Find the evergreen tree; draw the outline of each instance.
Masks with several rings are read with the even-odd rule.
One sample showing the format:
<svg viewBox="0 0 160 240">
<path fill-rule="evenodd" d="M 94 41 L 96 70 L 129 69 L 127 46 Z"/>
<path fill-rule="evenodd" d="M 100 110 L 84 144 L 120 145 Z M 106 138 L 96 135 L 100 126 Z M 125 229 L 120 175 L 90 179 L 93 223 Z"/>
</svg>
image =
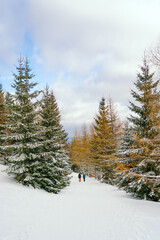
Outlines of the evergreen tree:
<svg viewBox="0 0 160 240">
<path fill-rule="evenodd" d="M 106 106 L 105 100 L 103 97 L 100 102 L 99 109 L 99 113 L 95 118 L 95 122 L 93 126 L 94 130 L 93 135 L 91 141 L 91 158 L 94 164 L 95 168 L 95 177 L 101 179 L 104 172 L 105 174 L 105 179 L 103 178 L 104 181 L 108 183 L 112 183 L 113 177 L 113 169 L 114 165 L 113 156 L 115 149 L 115 142 L 112 134 L 112 130 L 109 117 L 109 111 L 108 106 Z"/>
<path fill-rule="evenodd" d="M 6 132 L 5 131 L 5 123 L 7 116 L 7 112 L 5 106 L 5 98 L 4 94 L 1 83 L 0 86 L 0 163 L 6 164 L 5 163 L 5 153 L 1 148 L 2 145 L 4 145 L 4 136 Z"/>
<path fill-rule="evenodd" d="M 39 184 L 35 182 L 38 178 L 37 174 L 35 170 L 35 166 L 39 164 L 39 155 L 37 155 L 37 144 L 36 133 L 37 127 L 34 121 L 36 114 L 35 110 L 36 104 L 36 100 L 33 104 L 33 100 L 37 97 L 39 93 L 37 91 L 31 92 L 31 89 L 35 87 L 37 84 L 29 81 L 35 76 L 31 72 L 29 67 L 28 60 L 24 61 L 21 57 L 18 62 L 18 66 L 16 68 L 18 74 L 14 73 L 14 82 L 12 85 L 15 91 L 15 94 L 8 94 L 6 102 L 9 111 L 7 120 L 6 125 L 8 136 L 6 136 L 6 141 L 8 145 L 5 149 L 11 152 L 7 158 L 7 162 L 9 163 L 8 174 L 13 175 L 17 181 L 25 185 L 31 185 L 35 187 Z"/>
<path fill-rule="evenodd" d="M 28 60 L 23 60 L 21 57 L 16 68 L 18 74 L 14 73 L 14 82 L 12 86 L 15 90 L 15 94 L 11 95 L 8 95 L 8 100 L 7 100 L 9 112 L 6 125 L 8 133 L 8 135 L 5 140 L 11 144 L 4 148 L 11 151 L 8 160 L 9 166 L 7 170 L 8 174 L 12 175 L 19 182 L 23 184 L 28 186 L 30 185 L 36 188 L 40 188 L 44 189 L 49 192 L 57 193 L 62 186 L 59 186 L 59 182 L 52 176 L 53 172 L 53 166 L 56 160 L 51 156 L 47 153 L 43 153 L 44 147 L 41 137 L 41 131 L 42 127 L 37 120 L 38 110 L 39 103 L 36 99 L 40 92 L 31 90 L 38 84 L 32 81 L 33 75 L 29 66 Z M 61 173 L 61 166 L 59 166 L 59 170 Z M 56 169 L 58 167 L 56 162 Z M 64 186 L 65 184 L 61 182 Z M 48 142 L 49 145 L 49 139 Z"/>
<path fill-rule="evenodd" d="M 0 84 L 0 124 L 2 124 L 4 120 L 5 111 L 4 102 L 4 93 L 2 88 L 2 84 Z"/>
<path fill-rule="evenodd" d="M 53 92 L 50 93 L 47 86 L 43 93 L 43 97 L 41 103 L 40 122 L 41 130 L 39 138 L 41 142 L 41 153 L 44 157 L 46 166 L 47 177 L 51 182 L 51 186 L 46 190 L 51 191 L 58 192 L 69 184 L 70 180 L 69 174 L 71 173 L 69 160 L 68 153 L 66 149 L 66 137 L 67 135 L 64 130 L 60 122 L 61 118 L 57 103 Z"/>
<path fill-rule="evenodd" d="M 132 103 L 130 109 L 139 116 L 132 116 L 128 119 L 133 123 L 133 129 L 136 137 L 135 139 L 137 143 L 136 144 L 140 149 L 139 159 L 138 164 L 127 172 L 127 174 L 124 174 L 121 184 L 126 191 L 131 193 L 138 197 L 144 199 L 148 199 L 158 201 L 160 198 L 160 194 L 159 190 L 160 186 L 160 179 L 159 148 L 159 136 L 160 132 L 159 119 L 159 112 L 160 108 L 159 101 L 160 96 L 159 92 L 157 88 L 159 81 L 153 81 L 153 74 L 149 74 L 149 67 L 144 58 L 144 64 L 141 68 L 142 74 L 138 73 L 137 81 L 135 84 L 139 92 L 131 91 L 132 95 L 139 104 L 139 107 Z"/>
<path fill-rule="evenodd" d="M 136 143 L 134 136 L 134 134 L 132 128 L 130 127 L 128 122 L 126 122 L 124 127 L 123 130 L 122 138 L 120 142 L 119 150 L 116 153 L 116 154 L 120 159 L 119 158 L 119 163 L 121 163 L 118 167 L 123 170 L 123 169 L 127 169 L 131 168 L 136 165 L 138 164 L 136 163 L 134 163 L 137 158 L 138 155 L 139 157 L 140 149 L 137 148 Z"/>
<path fill-rule="evenodd" d="M 136 102 L 139 104 L 137 105 L 131 101 L 129 107 L 131 111 L 136 114 L 134 116 L 132 115 L 128 118 L 131 123 L 133 123 L 133 128 L 137 135 L 141 138 L 152 138 L 158 133 L 158 129 L 156 129 L 157 124 L 159 120 L 159 108 L 156 103 L 159 99 L 159 92 L 157 89 L 158 83 L 159 85 L 159 79 L 158 81 L 154 81 L 153 79 L 154 73 L 150 73 L 149 67 L 145 58 L 143 60 L 143 65 L 141 68 L 141 72 L 143 73 L 138 73 L 137 76 L 137 81 L 134 83 L 138 91 L 138 92 L 131 90 L 131 94 Z"/>
<path fill-rule="evenodd" d="M 133 131 L 128 122 L 126 122 L 124 127 L 123 130 L 122 138 L 120 142 L 119 150 L 116 152 L 116 156 L 119 158 L 116 160 L 117 164 L 116 170 L 117 174 L 116 181 L 115 181 L 118 186 L 121 187 L 125 186 L 126 182 L 122 180 L 126 179 L 125 178 L 125 175 L 128 174 L 129 170 L 135 167 L 139 162 L 139 155 L 141 151 L 138 147 L 136 143 Z"/>
<path fill-rule="evenodd" d="M 160 136 L 156 136 L 154 139 L 150 140 L 151 141 L 145 139 L 145 150 L 140 156 L 140 160 L 138 164 L 135 167 L 128 171 L 128 173 L 122 178 L 121 185 L 123 189 L 137 197 L 141 198 L 142 199 L 146 199 L 156 201 L 160 201 L 160 163 L 159 159 L 160 155 Z M 147 152 L 146 150 L 147 147 Z"/>
</svg>

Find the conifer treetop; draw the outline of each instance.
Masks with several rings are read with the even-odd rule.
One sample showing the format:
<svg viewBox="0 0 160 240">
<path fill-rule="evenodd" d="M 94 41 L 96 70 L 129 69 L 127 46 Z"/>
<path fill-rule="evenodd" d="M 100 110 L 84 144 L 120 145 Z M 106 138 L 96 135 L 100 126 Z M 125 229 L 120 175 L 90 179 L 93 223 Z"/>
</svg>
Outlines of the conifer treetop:
<svg viewBox="0 0 160 240">
<path fill-rule="evenodd" d="M 129 108 L 134 114 L 135 115 L 131 114 L 131 115 L 128 119 L 132 124 L 133 122 L 133 128 L 138 135 L 140 137 L 153 138 L 156 133 L 154 126 L 158 121 L 158 117 L 157 113 L 159 112 L 160 108 L 160 106 L 157 104 L 160 98 L 160 93 L 157 88 L 159 83 L 159 80 L 155 81 L 153 79 L 154 73 L 150 73 L 149 65 L 148 65 L 146 60 L 144 57 L 143 62 L 143 66 L 141 66 L 141 73 L 137 73 L 137 80 L 134 84 L 137 90 L 138 91 L 131 90 L 131 94 L 134 99 L 136 103 L 131 102 L 130 100 L 130 104 Z"/>
</svg>

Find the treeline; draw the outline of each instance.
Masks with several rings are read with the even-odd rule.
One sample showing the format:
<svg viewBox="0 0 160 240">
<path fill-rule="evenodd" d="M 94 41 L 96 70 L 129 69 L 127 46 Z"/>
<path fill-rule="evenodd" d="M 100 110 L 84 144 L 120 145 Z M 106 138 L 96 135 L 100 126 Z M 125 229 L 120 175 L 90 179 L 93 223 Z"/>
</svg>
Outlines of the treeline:
<svg viewBox="0 0 160 240">
<path fill-rule="evenodd" d="M 111 167 L 109 166 L 113 161 L 111 160 L 115 159 L 114 153 L 115 153 L 118 147 L 119 138 L 122 130 L 120 121 L 118 116 L 117 111 L 111 98 L 109 98 L 107 103 L 105 102 L 105 98 L 102 98 L 99 105 L 99 111 L 94 120 L 94 123 L 91 125 L 89 131 L 84 124 L 83 128 L 81 132 L 76 131 L 75 135 L 70 144 L 70 157 L 72 161 L 73 165 L 73 170 L 78 171 L 86 172 L 89 176 L 93 176 L 99 179 L 104 179 L 104 168 L 107 172 L 107 169 Z M 113 182 L 110 178 L 109 173 L 107 174 L 109 183 Z M 106 161 L 107 158 L 107 163 Z M 103 173 L 103 178 L 102 176 Z"/>
<path fill-rule="evenodd" d="M 15 94 L 8 93 L 4 94 L 1 84 L 0 86 L 0 163 L 8 165 L 7 173 L 15 178 L 18 182 L 28 186 L 30 185 L 36 188 L 41 188 L 49 192 L 58 193 L 60 190 L 68 185 L 70 181 L 71 165 L 69 159 L 67 148 L 67 135 L 61 124 L 61 117 L 53 91 L 50 91 L 48 87 L 41 91 L 34 90 L 37 85 L 37 83 L 33 81 L 34 75 L 31 70 L 27 59 L 20 58 L 14 74 L 14 81 L 12 85 Z"/>
<path fill-rule="evenodd" d="M 103 182 L 111 184 L 115 184 L 126 191 L 142 199 L 147 199 L 156 201 L 160 201 L 160 93 L 158 89 L 159 85 L 159 80 L 155 80 L 154 73 L 150 73 L 150 67 L 145 57 L 144 56 L 143 63 L 137 76 L 137 79 L 134 83 L 136 90 L 131 90 L 131 94 L 133 101 L 129 102 L 129 108 L 133 114 L 132 114 L 127 118 L 125 123 L 120 123 L 120 122 L 111 97 L 106 104 L 105 98 L 102 98 L 99 104 L 99 110 L 97 115 L 95 116 L 94 121 L 89 130 L 88 131 L 85 127 L 81 133 L 77 132 L 76 133 L 69 146 L 70 150 L 70 155 L 73 165 L 73 170 L 78 171 L 86 172 L 89 176 L 93 176 Z"/>
<path fill-rule="evenodd" d="M 28 186 L 30 185 L 36 188 L 42 188 L 49 192 L 57 193 L 69 184 L 70 180 L 71 167 L 70 158 L 72 162 L 72 170 L 79 172 L 84 172 L 90 176 L 94 177 L 105 183 L 114 184 L 140 198 L 158 201 L 160 200 L 160 103 L 159 80 L 156 80 L 155 73 L 151 73 L 149 65 L 145 57 L 137 75 L 137 80 L 134 82 L 135 90 L 131 90 L 131 94 L 133 101 L 129 102 L 129 108 L 132 113 L 127 119 L 125 123 L 121 123 L 114 104 L 110 97 L 107 101 L 104 97 L 100 100 L 98 112 L 94 119 L 93 123 L 88 130 L 84 124 L 82 132 L 76 132 L 74 137 L 70 143 L 67 142 L 67 135 L 61 124 L 61 117 L 54 94 L 47 86 L 43 91 L 34 90 L 38 84 L 33 81 L 34 76 L 31 70 L 27 59 L 20 58 L 14 74 L 14 81 L 12 85 L 15 94 L 3 92 L 2 85 L 0 85 L 0 162 L 7 165 L 7 170 L 8 174 L 14 177 L 18 182 Z M 160 63 L 160 54 L 155 52 L 156 62 Z"/>
</svg>

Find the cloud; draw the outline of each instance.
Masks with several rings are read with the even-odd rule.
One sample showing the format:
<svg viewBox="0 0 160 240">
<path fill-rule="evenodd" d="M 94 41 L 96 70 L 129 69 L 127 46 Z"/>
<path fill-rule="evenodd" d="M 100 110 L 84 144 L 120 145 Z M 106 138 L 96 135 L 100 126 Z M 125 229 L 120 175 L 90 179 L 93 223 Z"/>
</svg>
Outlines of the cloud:
<svg viewBox="0 0 160 240">
<path fill-rule="evenodd" d="M 46 64 L 53 68 L 62 67 L 66 68 L 70 72 L 75 72 L 81 74 L 91 70 L 96 63 L 97 56 L 102 52 L 104 53 L 107 59 L 108 54 L 112 53 L 113 59 L 122 58 L 126 60 L 133 59 L 136 61 L 139 60 L 139 56 L 158 34 L 158 23 L 157 19 L 158 13 L 156 9 L 156 5 L 150 5 L 148 0 L 142 3 L 144 4 L 139 4 L 136 0 L 134 4 L 127 1 L 99 1 L 95 0 L 77 1 L 64 1 L 53 1 L 47 0 L 43 1 L 36 0 L 34 1 L 30 1 L 30 21 L 34 38 L 42 53 L 46 60 Z M 152 7 L 157 14 L 156 16 L 152 12 Z"/>
<path fill-rule="evenodd" d="M 158 42 L 160 17 L 159 13 L 160 1 L 140 0 L 131 1 L 125 0 L 66 0 L 4 0 L 0 2 L 1 15 L 0 13 L 0 35 L 1 39 L 0 54 L 0 61 L 10 64 L 15 63 L 19 53 L 28 51 L 29 55 L 41 70 L 36 67 L 37 73 L 43 73 L 43 81 L 41 75 L 39 78 L 44 85 L 48 82 L 55 92 L 57 100 L 63 115 L 62 119 L 66 127 L 71 131 L 75 126 L 79 126 L 84 122 L 88 123 L 91 122 L 98 108 L 99 102 L 102 96 L 107 97 L 110 95 L 119 108 L 121 117 L 124 118 L 130 95 L 130 91 L 136 78 L 136 73 L 145 49 Z M 51 81 L 51 75 L 53 75 L 53 79 Z"/>
<path fill-rule="evenodd" d="M 127 84 L 125 84 L 126 81 L 125 76 L 123 80 L 119 81 L 116 78 L 114 81 L 110 79 L 104 79 L 101 75 L 101 73 L 95 71 L 91 73 L 89 77 L 85 79 L 81 83 L 77 83 L 73 80 L 74 78 L 64 81 L 60 80 L 64 78 L 62 72 L 59 77 L 55 80 L 51 87 L 54 91 L 62 116 L 62 122 L 70 136 L 74 135 L 75 128 L 80 129 L 84 123 L 88 126 L 93 123 L 95 115 L 98 113 L 99 103 L 102 97 L 105 97 L 107 102 L 108 97 L 112 97 L 118 111 L 121 121 L 125 120 L 129 113 L 129 110 L 127 106 L 130 95 L 129 88 Z M 128 79 L 128 85 L 130 82 Z"/>
<path fill-rule="evenodd" d="M 24 17 L 25 19 L 24 5 L 25 1 L 23 0 L 12 0 L 14 1 L 8 0 L 4 0 L 0 1 L 0 37 L 1 41 L 0 48 L 0 60 L 2 63 L 9 64 L 14 64 L 17 59 L 17 57 L 20 53 L 22 48 L 23 42 L 24 33 L 26 29 L 25 28 L 25 22 Z"/>
</svg>

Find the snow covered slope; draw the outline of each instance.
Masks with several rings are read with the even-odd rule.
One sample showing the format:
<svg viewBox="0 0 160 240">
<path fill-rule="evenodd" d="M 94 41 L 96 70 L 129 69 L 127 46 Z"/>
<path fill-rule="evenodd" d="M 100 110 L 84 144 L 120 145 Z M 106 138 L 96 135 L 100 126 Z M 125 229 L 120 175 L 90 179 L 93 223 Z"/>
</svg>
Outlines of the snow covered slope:
<svg viewBox="0 0 160 240">
<path fill-rule="evenodd" d="M 135 199 L 129 196 L 124 192 L 119 190 L 115 187 L 100 183 L 92 179 L 86 178 L 86 182 L 79 183 L 77 175 L 73 174 L 72 182 L 70 186 L 57 195 L 51 194 L 44 191 L 22 186 L 16 183 L 4 173 L 0 171 L 0 240 L 156 240 L 160 239 L 160 203 L 153 202 Z M 5 167 L 0 165 L 1 170 Z"/>
</svg>

